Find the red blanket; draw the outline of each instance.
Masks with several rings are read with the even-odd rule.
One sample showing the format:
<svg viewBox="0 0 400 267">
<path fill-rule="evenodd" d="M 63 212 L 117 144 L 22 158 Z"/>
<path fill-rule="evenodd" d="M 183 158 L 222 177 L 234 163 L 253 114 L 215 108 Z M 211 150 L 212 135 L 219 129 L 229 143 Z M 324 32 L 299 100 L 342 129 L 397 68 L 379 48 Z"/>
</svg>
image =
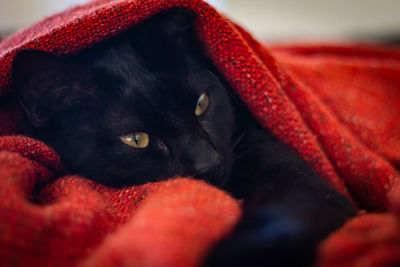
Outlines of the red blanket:
<svg viewBox="0 0 400 267">
<path fill-rule="evenodd" d="M 56 54 L 72 53 L 120 32 L 158 12 L 173 7 L 184 7 L 197 13 L 195 22 L 203 47 L 219 69 L 262 125 L 282 141 L 298 152 L 323 178 L 365 210 L 322 243 L 319 249 L 318 266 L 400 266 L 400 177 L 396 168 L 400 163 L 400 49 L 394 48 L 358 46 L 290 46 L 265 48 L 244 30 L 203 2 L 196 0 L 100 0 L 76 7 L 48 18 L 4 40 L 0 47 L 0 265 L 23 266 L 27 265 L 42 266 L 198 266 L 214 243 L 231 231 L 241 214 L 240 204 L 225 193 L 203 182 L 184 178 L 120 189 L 107 188 L 81 177 L 66 175 L 59 157 L 52 149 L 39 141 L 23 136 L 22 115 L 14 98 L 10 74 L 11 63 L 18 50 L 29 48 L 39 49 Z"/>
</svg>

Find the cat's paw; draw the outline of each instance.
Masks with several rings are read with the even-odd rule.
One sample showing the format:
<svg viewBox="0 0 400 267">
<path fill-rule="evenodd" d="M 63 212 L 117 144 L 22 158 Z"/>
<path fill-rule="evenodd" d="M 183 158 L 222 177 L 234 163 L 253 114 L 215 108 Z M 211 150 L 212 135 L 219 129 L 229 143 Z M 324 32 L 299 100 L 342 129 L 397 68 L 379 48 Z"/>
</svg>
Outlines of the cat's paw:
<svg viewBox="0 0 400 267">
<path fill-rule="evenodd" d="M 294 266 L 298 267 L 309 266 L 312 264 L 314 257 L 315 243 L 312 237 L 311 231 L 302 226 L 302 224 L 268 209 L 260 209 L 248 216 L 244 217 L 232 235 L 228 238 L 218 243 L 213 249 L 206 261 L 205 266 L 211 267 L 218 266 L 257 266 L 280 267 Z"/>
</svg>

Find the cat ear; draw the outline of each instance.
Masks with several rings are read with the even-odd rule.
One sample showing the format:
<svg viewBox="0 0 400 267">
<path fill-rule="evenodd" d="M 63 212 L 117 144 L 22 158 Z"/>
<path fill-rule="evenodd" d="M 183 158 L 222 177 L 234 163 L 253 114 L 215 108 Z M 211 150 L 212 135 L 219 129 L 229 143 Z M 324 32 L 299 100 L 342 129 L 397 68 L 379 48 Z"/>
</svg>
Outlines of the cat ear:
<svg viewBox="0 0 400 267">
<path fill-rule="evenodd" d="M 177 37 L 181 36 L 186 33 L 192 28 L 195 15 L 193 12 L 183 8 L 173 8 L 164 11 L 151 17 L 147 20 L 142 23 L 142 25 L 147 25 L 144 27 L 137 27 L 134 31 L 139 31 L 140 35 L 145 34 L 148 36 L 164 36 Z M 134 35 L 134 40 L 136 37 Z"/>
<path fill-rule="evenodd" d="M 51 90 L 56 90 L 66 85 L 71 83 L 71 72 L 74 68 L 71 63 L 62 58 L 45 52 L 34 50 L 25 50 L 18 53 L 15 58 L 12 65 L 12 81 L 19 100 L 29 119 L 34 126 L 38 126 L 45 122 L 48 118 L 48 114 L 45 112 L 40 112 L 39 107 L 40 105 L 44 105 L 42 97 L 45 93 Z"/>
<path fill-rule="evenodd" d="M 170 35 L 178 35 L 184 33 L 185 33 L 190 29 L 192 28 L 195 15 L 193 12 L 183 8 L 175 8 L 168 10 L 161 14 L 161 18 L 163 27 L 164 28 L 166 33 Z"/>
</svg>

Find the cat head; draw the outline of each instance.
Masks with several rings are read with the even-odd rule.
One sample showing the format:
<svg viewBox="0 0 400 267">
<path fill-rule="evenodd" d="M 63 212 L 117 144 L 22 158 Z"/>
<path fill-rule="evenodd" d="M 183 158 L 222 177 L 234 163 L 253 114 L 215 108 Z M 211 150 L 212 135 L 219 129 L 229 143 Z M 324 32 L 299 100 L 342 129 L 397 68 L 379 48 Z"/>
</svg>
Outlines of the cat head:
<svg viewBox="0 0 400 267">
<path fill-rule="evenodd" d="M 234 127 L 234 116 L 227 90 L 214 68 L 199 47 L 193 27 L 193 14 L 182 9 L 175 9 L 155 16 L 120 35 L 71 56 L 61 57 L 38 51 L 28 50 L 20 52 L 14 60 L 12 72 L 13 83 L 32 130 L 32 135 L 52 146 L 61 156 L 69 171 L 106 184 L 115 186 L 136 184 L 168 178 L 178 175 L 202 178 L 217 184 L 225 182 L 231 169 L 231 139 Z"/>
</svg>

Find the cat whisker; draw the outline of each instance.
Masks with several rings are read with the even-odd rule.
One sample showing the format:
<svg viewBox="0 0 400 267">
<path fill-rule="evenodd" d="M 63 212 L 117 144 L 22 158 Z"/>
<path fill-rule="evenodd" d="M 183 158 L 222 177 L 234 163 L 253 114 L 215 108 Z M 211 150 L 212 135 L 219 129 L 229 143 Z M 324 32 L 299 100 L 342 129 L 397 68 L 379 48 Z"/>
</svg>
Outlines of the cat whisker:
<svg viewBox="0 0 400 267">
<path fill-rule="evenodd" d="M 243 140 L 245 136 L 245 133 L 243 133 L 237 137 L 234 141 L 232 145 L 233 150 L 234 149 L 238 147 L 238 146 Z"/>
</svg>

